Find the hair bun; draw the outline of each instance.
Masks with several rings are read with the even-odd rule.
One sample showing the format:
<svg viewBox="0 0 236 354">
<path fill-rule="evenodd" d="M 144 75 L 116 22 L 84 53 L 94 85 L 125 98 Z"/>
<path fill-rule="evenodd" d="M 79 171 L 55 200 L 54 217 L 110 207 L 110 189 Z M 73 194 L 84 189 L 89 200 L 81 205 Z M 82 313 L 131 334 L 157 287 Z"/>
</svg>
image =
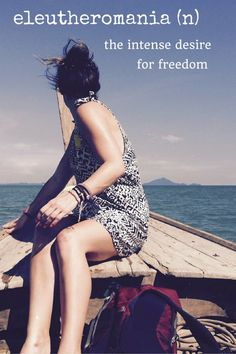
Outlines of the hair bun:
<svg viewBox="0 0 236 354">
<path fill-rule="evenodd" d="M 63 49 L 63 55 L 59 57 L 46 58 L 41 60 L 43 63 L 47 65 L 46 74 L 47 77 L 52 84 L 53 88 L 58 90 L 64 97 L 73 98 L 73 100 L 85 97 L 91 95 L 91 91 L 96 95 L 100 88 L 99 75 L 99 70 L 94 60 L 93 53 L 90 52 L 88 47 L 82 40 L 76 41 L 71 38 Z M 50 72 L 50 68 L 56 69 L 56 72 Z"/>
<path fill-rule="evenodd" d="M 74 45 L 69 49 L 69 45 L 72 40 L 70 40 L 64 51 L 64 64 L 69 68 L 75 68 L 73 67 L 80 68 L 84 67 L 89 63 L 90 63 L 92 59 L 92 56 L 90 59 L 90 56 L 89 49 L 85 43 L 81 41 L 77 42 L 73 41 Z"/>
</svg>

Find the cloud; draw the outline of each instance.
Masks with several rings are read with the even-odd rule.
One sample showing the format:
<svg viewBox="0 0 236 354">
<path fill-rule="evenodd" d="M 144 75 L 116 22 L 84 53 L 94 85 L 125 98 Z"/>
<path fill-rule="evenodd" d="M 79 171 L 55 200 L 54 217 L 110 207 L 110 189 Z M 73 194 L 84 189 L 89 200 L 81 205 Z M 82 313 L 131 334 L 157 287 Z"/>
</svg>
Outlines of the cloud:
<svg viewBox="0 0 236 354">
<path fill-rule="evenodd" d="M 172 162 L 167 160 L 150 159 L 146 158 L 138 158 L 138 162 L 143 165 L 154 166 L 166 166 L 170 164 L 172 164 Z"/>
<path fill-rule="evenodd" d="M 0 111 L 1 123 L 0 136 L 4 138 L 6 133 L 7 135 L 8 133 L 12 134 L 12 130 L 13 131 L 19 126 L 19 122 L 14 118 L 9 117 L 7 118 L 4 117 Z"/>
<path fill-rule="evenodd" d="M 1 166 L 0 177 L 0 183 L 17 182 L 38 182 L 45 181 L 55 169 L 61 158 L 63 153 L 62 149 L 57 149 L 52 147 L 48 147 L 43 144 L 39 149 L 38 143 L 32 144 L 26 144 L 21 142 L 16 143 L 11 145 L 10 144 L 4 147 L 6 148 L 0 150 L 0 158 L 2 162 Z"/>
<path fill-rule="evenodd" d="M 216 170 L 221 168 L 221 165 L 219 164 L 204 164 L 200 165 L 196 164 L 197 165 L 185 164 L 180 164 L 181 171 L 182 170 L 193 172 L 196 172 Z"/>
<path fill-rule="evenodd" d="M 32 149 L 32 145 L 23 143 L 24 142 L 18 142 L 20 143 L 16 143 L 12 144 L 11 148 L 12 146 L 12 150 L 13 149 L 17 151 L 30 151 Z"/>
<path fill-rule="evenodd" d="M 191 162 L 187 162 L 175 160 L 161 160 L 155 159 L 143 158 L 138 160 L 142 166 L 148 167 L 146 166 L 154 167 L 156 166 L 161 167 L 166 170 L 181 171 L 179 170 L 190 171 L 201 171 L 214 170 L 220 168 L 222 168 L 221 164 L 212 164 L 208 163 L 204 164 L 200 164 L 197 162 L 195 163 Z"/>
<path fill-rule="evenodd" d="M 167 141 L 171 143 L 177 143 L 183 140 L 182 138 L 171 134 L 169 134 L 165 136 L 160 137 L 163 138 L 161 139 Z"/>
</svg>

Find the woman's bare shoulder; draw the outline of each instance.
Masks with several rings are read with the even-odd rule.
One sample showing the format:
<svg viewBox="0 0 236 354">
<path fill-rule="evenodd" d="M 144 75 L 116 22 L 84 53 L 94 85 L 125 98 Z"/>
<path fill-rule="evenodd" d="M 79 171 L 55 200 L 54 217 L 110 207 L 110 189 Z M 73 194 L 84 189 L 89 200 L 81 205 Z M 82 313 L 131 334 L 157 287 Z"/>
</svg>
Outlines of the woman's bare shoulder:
<svg viewBox="0 0 236 354">
<path fill-rule="evenodd" d="M 108 117 L 112 115 L 112 113 L 108 107 L 105 104 L 98 100 L 92 100 L 90 101 L 82 104 L 77 108 L 77 112 L 82 120 L 85 119 L 92 119 L 92 117 L 96 118 L 100 117 L 102 119 L 107 119 L 104 117 Z"/>
</svg>

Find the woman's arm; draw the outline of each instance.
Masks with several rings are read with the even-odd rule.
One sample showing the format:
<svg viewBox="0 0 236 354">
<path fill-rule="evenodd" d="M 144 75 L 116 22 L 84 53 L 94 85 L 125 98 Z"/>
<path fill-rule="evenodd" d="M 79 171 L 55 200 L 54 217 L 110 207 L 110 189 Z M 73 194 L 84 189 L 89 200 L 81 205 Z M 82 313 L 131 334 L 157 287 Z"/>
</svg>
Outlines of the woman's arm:
<svg viewBox="0 0 236 354">
<path fill-rule="evenodd" d="M 80 118 L 83 123 L 87 137 L 97 154 L 103 162 L 101 166 L 85 181 L 82 183 L 89 191 L 93 195 L 98 194 L 115 182 L 117 179 L 125 173 L 125 168 L 121 152 L 116 141 L 106 118 L 102 107 L 95 102 L 92 101 L 82 105 L 76 110 Z"/>
<path fill-rule="evenodd" d="M 90 193 L 92 196 L 100 193 L 116 181 L 121 176 L 125 173 L 125 168 L 121 152 L 112 130 L 111 125 L 105 114 L 101 106 L 92 101 L 80 106 L 77 110 L 80 119 L 83 124 L 85 135 L 86 133 L 87 138 L 98 157 L 102 162 L 101 166 L 86 180 L 82 183 Z M 77 204 L 75 198 L 69 193 L 64 193 L 51 200 L 39 210 L 43 215 L 45 227 L 53 227 L 64 217 L 73 210 Z"/>
<path fill-rule="evenodd" d="M 87 136 L 88 140 L 102 162 L 101 166 L 86 180 L 82 183 L 92 195 L 98 194 L 115 182 L 117 179 L 125 173 L 125 166 L 122 158 L 122 154 L 114 137 L 111 126 L 108 122 L 101 107 L 100 107 L 94 102 L 89 102 L 77 108 L 77 112 L 84 126 L 85 133 Z M 76 206 L 78 202 L 72 194 L 67 192 L 59 194 L 55 199 L 53 196 L 59 192 L 69 176 L 67 176 L 62 180 L 63 171 L 68 169 L 64 163 L 62 162 L 56 173 L 41 192 L 39 194 L 29 208 L 29 212 L 37 212 L 40 207 L 40 211 L 37 217 L 38 223 L 46 227 L 53 227 L 64 217 L 70 213 Z M 60 176 L 59 181 L 54 178 L 58 175 Z M 49 201 L 45 204 L 48 199 Z"/>
<path fill-rule="evenodd" d="M 20 217 L 3 225 L 4 229 L 9 233 L 13 233 L 12 232 L 22 228 L 29 219 L 29 217 L 36 217 L 40 209 L 53 198 L 58 195 L 65 186 L 69 180 L 72 176 L 72 174 L 69 163 L 69 149 L 67 148 L 53 175 L 44 185 L 38 194 L 30 205 L 30 206 L 25 209 L 26 214 L 23 213 Z"/>
</svg>

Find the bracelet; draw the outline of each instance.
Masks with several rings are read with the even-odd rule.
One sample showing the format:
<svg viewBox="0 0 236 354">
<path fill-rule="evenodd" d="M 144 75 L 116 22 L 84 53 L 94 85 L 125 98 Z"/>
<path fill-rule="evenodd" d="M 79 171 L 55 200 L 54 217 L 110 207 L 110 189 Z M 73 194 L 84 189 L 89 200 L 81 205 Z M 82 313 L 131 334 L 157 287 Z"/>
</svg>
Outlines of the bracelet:
<svg viewBox="0 0 236 354">
<path fill-rule="evenodd" d="M 83 185 L 81 184 L 77 184 L 79 185 L 76 185 L 73 189 L 76 193 L 82 200 L 82 201 L 86 202 L 90 200 L 92 197 L 90 193 L 87 188 Z"/>
<path fill-rule="evenodd" d="M 81 201 L 84 201 L 84 197 L 82 193 L 78 188 L 75 187 L 71 190 L 75 192 L 78 197 Z"/>
<path fill-rule="evenodd" d="M 79 197 L 78 199 L 77 196 L 72 192 L 74 191 L 69 190 L 68 193 L 69 193 L 76 199 L 77 203 L 81 203 L 79 202 L 81 201 Z"/>
<path fill-rule="evenodd" d="M 78 185 L 81 191 L 81 188 L 86 196 L 86 200 L 88 200 L 92 198 L 91 194 L 90 193 L 86 187 L 84 185 L 80 184 Z"/>
</svg>

